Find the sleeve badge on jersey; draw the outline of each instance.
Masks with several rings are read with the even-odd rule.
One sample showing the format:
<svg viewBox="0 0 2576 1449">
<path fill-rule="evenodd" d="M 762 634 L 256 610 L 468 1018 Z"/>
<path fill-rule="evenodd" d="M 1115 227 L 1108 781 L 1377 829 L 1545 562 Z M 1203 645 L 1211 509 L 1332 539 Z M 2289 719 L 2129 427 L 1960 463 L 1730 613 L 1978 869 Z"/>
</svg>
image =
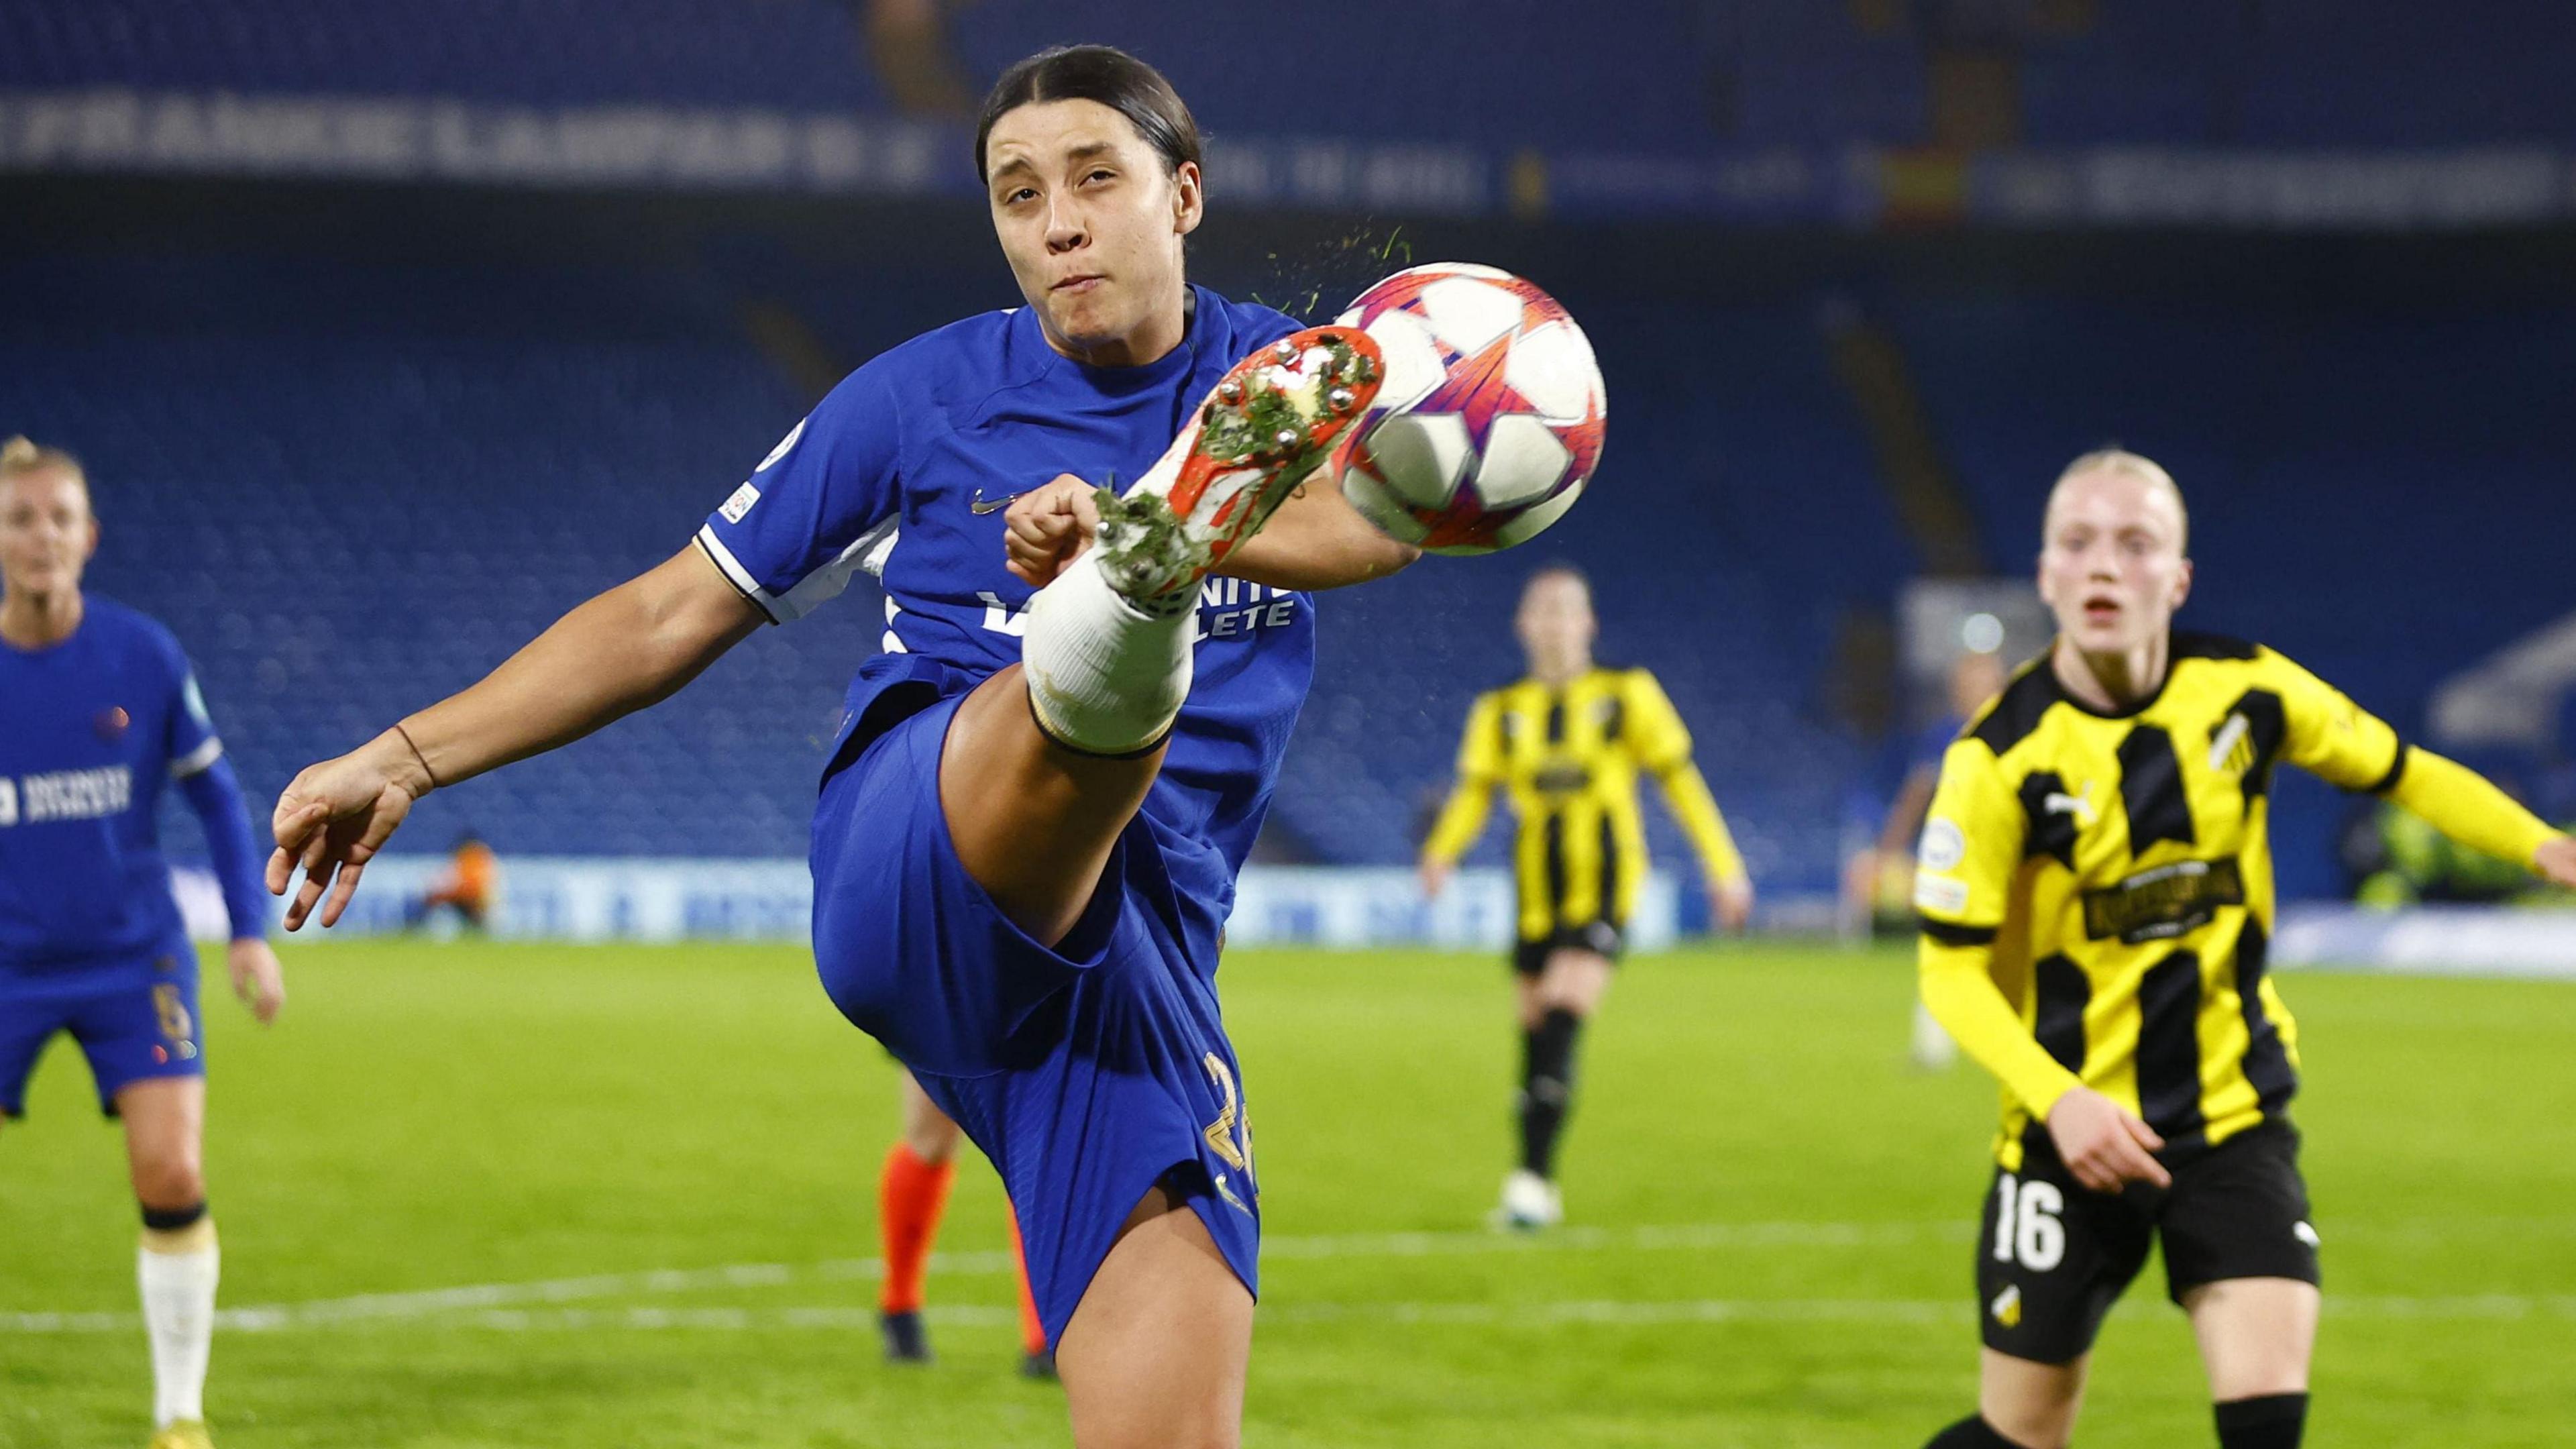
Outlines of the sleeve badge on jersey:
<svg viewBox="0 0 2576 1449">
<path fill-rule="evenodd" d="M 1956 824 L 1948 819 L 1936 817 L 1927 821 L 1920 840 L 1918 862 L 1921 869 L 1928 872 L 1943 873 L 1954 869 L 1964 860 L 1965 850 L 1964 834 Z"/>
<path fill-rule="evenodd" d="M 762 496 L 759 490 L 747 480 L 728 498 L 718 511 L 727 523 L 739 523 Z"/>
<path fill-rule="evenodd" d="M 1969 903 L 1970 891 L 1967 883 L 1954 878 L 1919 872 L 1916 880 L 1915 903 L 1918 910 L 1945 916 L 1955 916 L 1965 913 Z"/>
</svg>

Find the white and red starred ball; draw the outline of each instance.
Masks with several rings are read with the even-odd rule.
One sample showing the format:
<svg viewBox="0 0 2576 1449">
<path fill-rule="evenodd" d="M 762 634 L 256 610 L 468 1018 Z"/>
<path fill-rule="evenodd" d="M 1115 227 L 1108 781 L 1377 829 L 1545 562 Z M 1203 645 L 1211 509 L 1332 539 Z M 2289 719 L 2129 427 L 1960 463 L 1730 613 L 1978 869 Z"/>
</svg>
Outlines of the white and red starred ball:
<svg viewBox="0 0 2576 1449">
<path fill-rule="evenodd" d="M 1564 308 L 1538 286 L 1505 271 L 1468 263 L 1435 263 L 1396 273 L 1365 290 L 1336 321 L 1366 330 L 1381 347 L 1387 373 L 1368 417 L 1339 450 L 1344 497 L 1389 536 L 1444 554 L 1485 554 L 1527 541 L 1568 512 L 1597 466 L 1604 441 L 1606 400 L 1603 382 L 1589 342 Z"/>
</svg>

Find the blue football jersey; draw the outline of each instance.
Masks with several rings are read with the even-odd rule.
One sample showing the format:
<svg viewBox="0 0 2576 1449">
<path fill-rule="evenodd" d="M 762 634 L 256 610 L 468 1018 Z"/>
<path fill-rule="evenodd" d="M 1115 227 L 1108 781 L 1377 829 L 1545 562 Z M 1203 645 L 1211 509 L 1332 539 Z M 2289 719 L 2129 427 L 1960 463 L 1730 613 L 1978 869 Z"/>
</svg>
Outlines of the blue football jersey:
<svg viewBox="0 0 2576 1449">
<path fill-rule="evenodd" d="M 156 809 L 165 782 L 208 769 L 223 751 L 180 646 L 167 629 L 140 613 L 91 593 L 78 629 L 61 644 L 31 652 L 0 643 L 0 969 L 67 970 L 125 963 L 183 934 L 155 827 Z"/>
<path fill-rule="evenodd" d="M 1124 489 L 1166 452 L 1191 412 L 1237 360 L 1302 325 L 1286 315 L 1197 288 L 1185 341 L 1160 361 L 1134 368 L 1093 367 L 1055 353 L 1027 308 L 983 314 L 918 337 L 872 359 L 837 386 L 704 523 L 697 540 L 736 586 L 779 623 L 794 619 L 839 593 L 862 566 L 878 573 L 887 604 L 879 646 L 886 654 L 919 656 L 978 680 L 1019 660 L 1031 588 L 1005 569 L 1003 508 L 1010 497 L 1066 474 Z M 1314 623 L 1308 596 L 1215 577 L 1201 591 L 1193 690 L 1176 724 L 1162 771 L 1145 804 L 1188 903 L 1193 935 L 1211 947 L 1232 902 L 1234 879 L 1257 833 L 1313 669 Z"/>
</svg>

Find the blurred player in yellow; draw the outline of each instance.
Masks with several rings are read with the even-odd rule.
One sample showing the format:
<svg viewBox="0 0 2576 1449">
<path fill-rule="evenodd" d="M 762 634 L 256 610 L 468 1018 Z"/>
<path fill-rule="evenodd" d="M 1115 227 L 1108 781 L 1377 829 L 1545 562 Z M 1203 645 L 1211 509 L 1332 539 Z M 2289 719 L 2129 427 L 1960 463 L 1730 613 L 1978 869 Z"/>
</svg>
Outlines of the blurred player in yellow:
<svg viewBox="0 0 2576 1449">
<path fill-rule="evenodd" d="M 1705 782 L 1692 762 L 1689 733 L 1650 672 L 1599 666 L 1592 657 L 1597 625 L 1587 579 L 1568 565 L 1541 568 L 1526 584 L 1514 624 L 1529 661 L 1530 677 L 1474 701 L 1460 747 L 1457 785 L 1424 846 L 1420 867 L 1425 895 L 1436 897 L 1484 827 L 1495 788 L 1507 790 L 1519 827 L 1513 854 L 1519 918 L 1512 960 L 1525 1053 L 1518 1111 L 1522 1142 L 1520 1164 L 1506 1179 L 1496 1223 L 1526 1231 L 1552 1225 L 1563 1216 L 1553 1159 L 1570 1106 L 1577 1036 L 1605 994 L 1648 863 L 1638 796 L 1638 775 L 1652 775 L 1704 863 L 1715 916 L 1726 929 L 1741 929 L 1750 917 L 1754 896 L 1745 868 Z"/>
<path fill-rule="evenodd" d="M 2344 788 L 2385 794 L 2461 842 L 2576 884 L 2576 846 L 2468 769 L 2401 740 L 2390 727 L 2270 648 L 2170 627 L 2193 582 L 2183 497 L 2163 468 L 2134 454 L 2109 450 L 2077 459 L 2059 479 L 2047 507 L 2037 581 L 2060 632 L 1949 749 L 1920 845 L 1921 987 L 1926 1002 L 1967 1053 L 2001 1079 L 2004 1117 L 1976 1255 L 1983 1344 L 1979 1413 L 1937 1434 L 1932 1449 L 2055 1449 L 2072 1434 L 2098 1326 L 2161 1239 L 2170 1297 L 2189 1314 L 2206 1366 L 2221 1449 L 2294 1449 L 2302 1437 L 2319 1296 L 2318 1246 L 2287 1108 L 2297 1084 L 2297 1030 L 2265 970 L 2274 894 L 2267 828 L 2269 783 L 2278 764 L 2294 764 Z"/>
</svg>

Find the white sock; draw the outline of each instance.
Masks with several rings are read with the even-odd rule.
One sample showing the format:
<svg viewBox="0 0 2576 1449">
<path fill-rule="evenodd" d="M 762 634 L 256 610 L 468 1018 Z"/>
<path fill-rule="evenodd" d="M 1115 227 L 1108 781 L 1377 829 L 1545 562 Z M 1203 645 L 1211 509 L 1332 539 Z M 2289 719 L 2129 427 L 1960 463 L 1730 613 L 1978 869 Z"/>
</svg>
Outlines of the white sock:
<svg viewBox="0 0 2576 1449">
<path fill-rule="evenodd" d="M 1912 1041 L 1912 1055 L 1916 1064 L 1928 1070 L 1946 1069 L 1954 1061 L 1957 1049 L 1955 1043 L 1925 1005 L 1918 1001 L 1914 1009 Z"/>
<path fill-rule="evenodd" d="M 168 1232 L 146 1229 L 138 1256 L 138 1282 L 154 1371 L 156 1428 L 181 1420 L 203 1420 L 203 1389 L 210 1353 L 215 1297 L 219 1274 L 219 1252 L 211 1218 L 202 1218 L 190 1227 Z"/>
<path fill-rule="evenodd" d="M 1154 745 L 1168 732 L 1191 686 L 1194 608 L 1183 607 L 1166 614 L 1149 614 L 1112 588 L 1100 570 L 1096 548 L 1079 559 L 1032 599 L 1023 644 L 1024 674 L 1039 723 L 1048 735 L 1071 748 L 1103 756 L 1130 754 Z"/>
</svg>

